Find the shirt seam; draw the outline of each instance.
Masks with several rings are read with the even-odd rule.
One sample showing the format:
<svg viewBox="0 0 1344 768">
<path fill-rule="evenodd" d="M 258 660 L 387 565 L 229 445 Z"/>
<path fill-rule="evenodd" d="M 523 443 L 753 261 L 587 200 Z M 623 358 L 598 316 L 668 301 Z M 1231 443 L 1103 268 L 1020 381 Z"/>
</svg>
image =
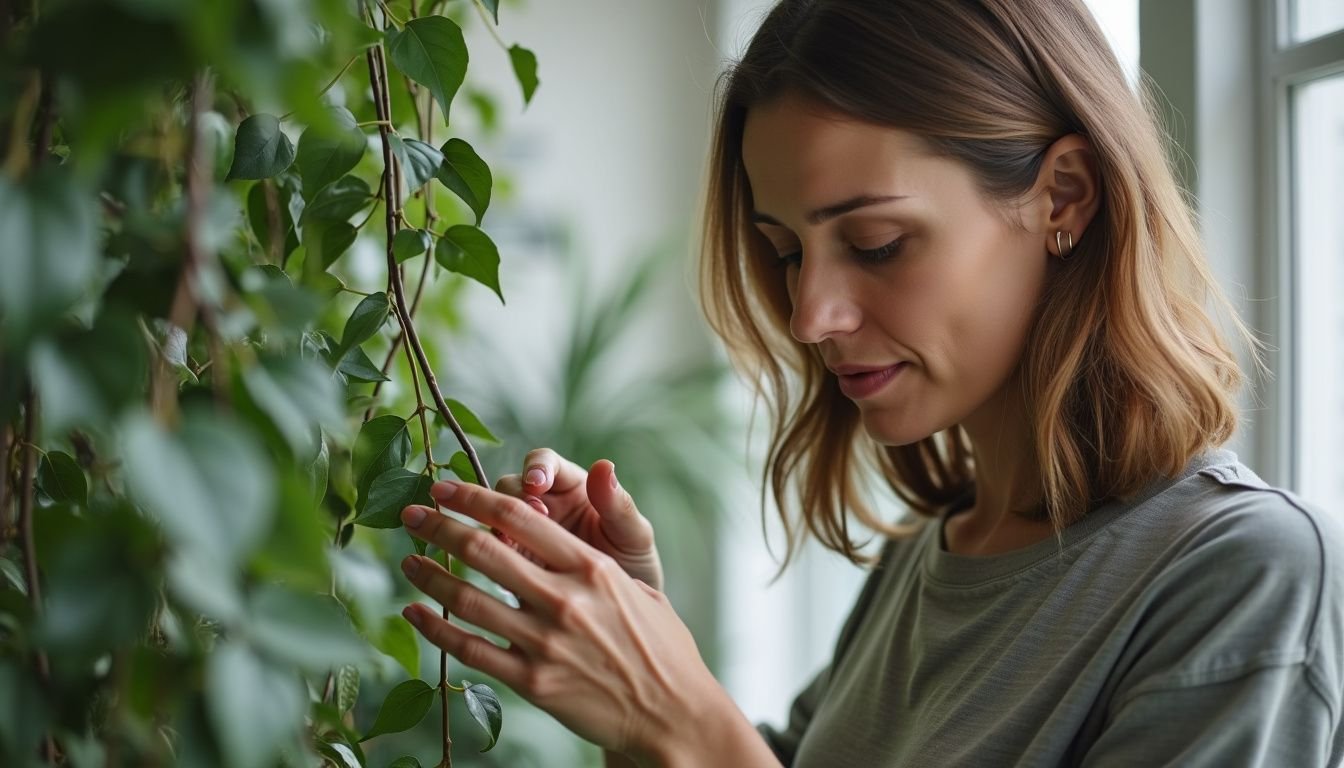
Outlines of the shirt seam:
<svg viewBox="0 0 1344 768">
<path fill-rule="evenodd" d="M 1140 697 L 1150 694 L 1198 688 L 1226 683 L 1267 670 L 1302 667 L 1309 682 L 1312 681 L 1314 671 L 1310 662 L 1299 652 L 1287 652 L 1287 658 L 1273 659 L 1277 656 L 1282 656 L 1286 653 L 1281 651 L 1270 654 L 1266 654 L 1251 661 L 1217 668 L 1196 673 L 1183 673 L 1169 675 L 1131 691 L 1112 705 L 1113 711 L 1119 711 Z M 1332 702 L 1312 683 L 1313 689 L 1333 711 Z"/>
</svg>

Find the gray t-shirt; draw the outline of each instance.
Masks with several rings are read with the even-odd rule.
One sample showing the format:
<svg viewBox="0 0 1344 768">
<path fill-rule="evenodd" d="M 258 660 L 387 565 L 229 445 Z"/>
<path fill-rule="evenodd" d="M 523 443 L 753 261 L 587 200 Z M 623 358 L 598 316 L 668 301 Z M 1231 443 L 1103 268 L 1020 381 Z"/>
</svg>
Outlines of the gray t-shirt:
<svg viewBox="0 0 1344 768">
<path fill-rule="evenodd" d="M 1228 450 L 1214 450 L 1199 457 L 1175 480 L 1158 481 L 1131 500 L 1103 505 L 1063 532 L 1063 549 L 1054 536 L 1023 549 L 994 556 L 961 556 L 944 550 L 941 519 L 930 521 L 914 539 L 888 542 L 841 633 L 833 659 L 795 699 L 786 729 L 757 726 L 783 763 L 798 768 L 968 766 L 1255 766 L 1303 768 L 1344 765 L 1341 695 L 1344 690 L 1344 520 L 1267 485 Z"/>
</svg>

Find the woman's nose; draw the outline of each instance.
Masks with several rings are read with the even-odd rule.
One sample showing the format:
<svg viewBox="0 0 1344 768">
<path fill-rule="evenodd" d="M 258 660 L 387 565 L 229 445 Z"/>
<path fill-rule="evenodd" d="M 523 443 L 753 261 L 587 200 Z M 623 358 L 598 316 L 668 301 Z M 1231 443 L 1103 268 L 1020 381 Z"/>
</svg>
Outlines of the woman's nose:
<svg viewBox="0 0 1344 768">
<path fill-rule="evenodd" d="M 857 329 L 861 319 L 861 312 L 852 294 L 852 290 L 843 271 L 830 264 L 804 261 L 796 275 L 790 291 L 793 307 L 790 323 L 790 333 L 799 342 L 816 344 L 831 336 L 846 334 Z"/>
</svg>

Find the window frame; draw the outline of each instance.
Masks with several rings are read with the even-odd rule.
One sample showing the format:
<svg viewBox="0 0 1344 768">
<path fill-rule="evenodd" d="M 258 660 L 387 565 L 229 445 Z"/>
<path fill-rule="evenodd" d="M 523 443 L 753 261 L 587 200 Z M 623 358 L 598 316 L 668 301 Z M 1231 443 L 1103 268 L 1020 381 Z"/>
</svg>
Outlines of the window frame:
<svg viewBox="0 0 1344 768">
<path fill-rule="evenodd" d="M 1261 107 L 1261 188 L 1262 236 L 1261 295 L 1267 297 L 1257 324 L 1277 348 L 1268 361 L 1276 376 L 1266 384 L 1266 401 L 1274 411 L 1260 439 L 1261 461 L 1273 467 L 1274 482 L 1297 491 L 1303 486 L 1300 456 L 1302 404 L 1296 396 L 1301 356 L 1297 309 L 1300 296 L 1299 252 L 1294 223 L 1295 201 L 1293 89 L 1313 80 L 1344 73 L 1344 29 L 1302 41 L 1293 41 L 1292 0 L 1258 0 L 1259 25 L 1258 85 Z"/>
</svg>

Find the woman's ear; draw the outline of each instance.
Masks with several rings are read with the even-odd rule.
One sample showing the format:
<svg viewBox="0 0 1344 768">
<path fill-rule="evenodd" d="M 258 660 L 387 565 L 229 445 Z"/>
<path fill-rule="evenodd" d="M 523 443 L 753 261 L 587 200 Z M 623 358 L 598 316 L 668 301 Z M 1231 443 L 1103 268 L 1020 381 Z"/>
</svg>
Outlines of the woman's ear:
<svg viewBox="0 0 1344 768">
<path fill-rule="evenodd" d="M 1100 183 L 1096 158 L 1090 142 L 1084 135 L 1074 133 L 1056 140 L 1046 151 L 1031 200 L 1032 231 L 1044 233 L 1047 252 L 1059 256 L 1067 256 L 1084 235 L 1100 204 Z"/>
</svg>

